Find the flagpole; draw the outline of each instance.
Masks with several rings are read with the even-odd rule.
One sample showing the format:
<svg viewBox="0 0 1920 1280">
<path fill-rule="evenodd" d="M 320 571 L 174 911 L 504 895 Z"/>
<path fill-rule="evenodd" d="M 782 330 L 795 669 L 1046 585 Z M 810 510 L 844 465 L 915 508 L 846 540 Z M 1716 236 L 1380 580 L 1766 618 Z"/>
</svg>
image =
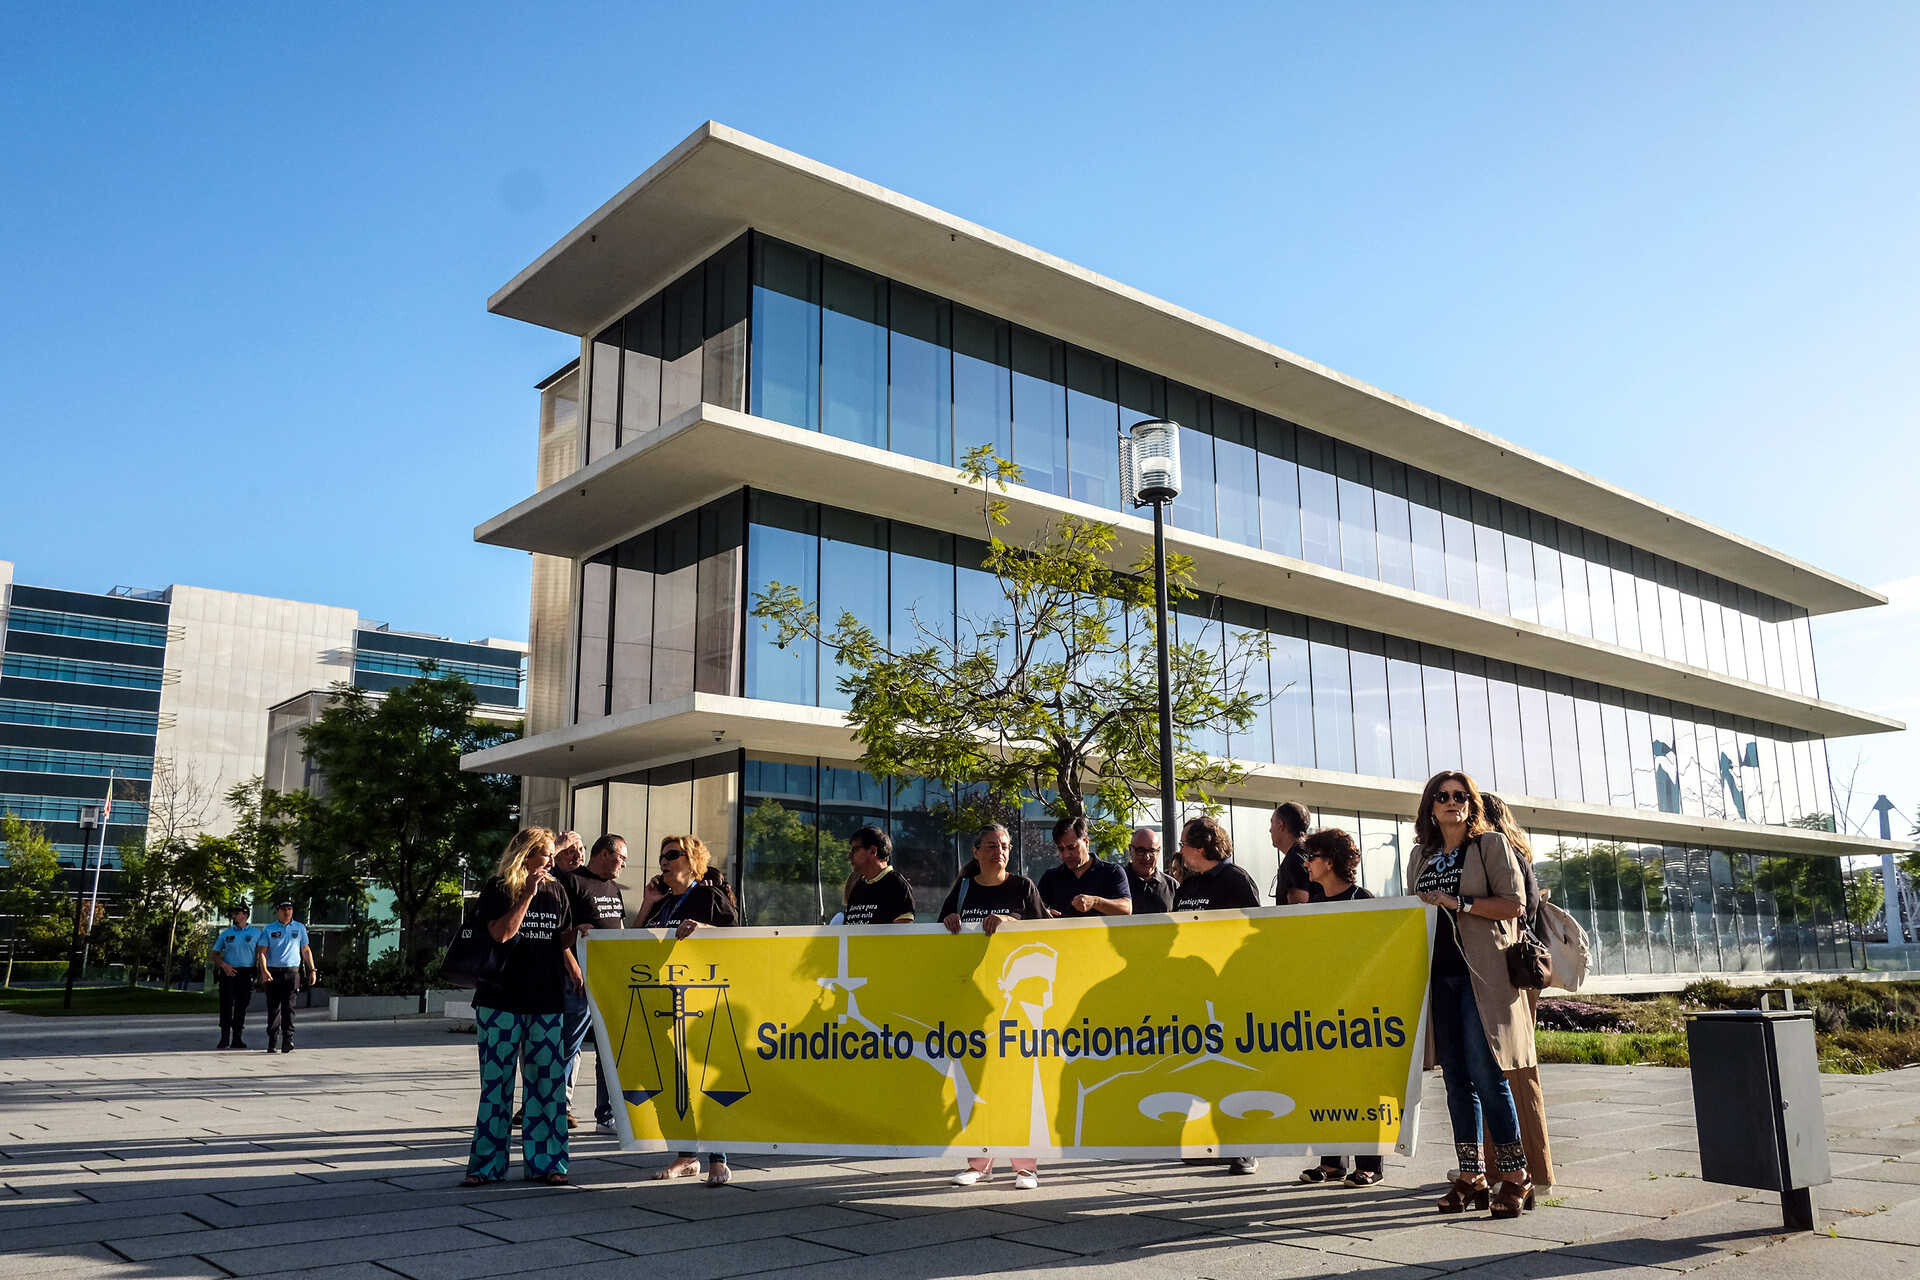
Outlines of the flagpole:
<svg viewBox="0 0 1920 1280">
<path fill-rule="evenodd" d="M 95 865 L 87 917 L 87 933 L 83 948 L 81 971 L 83 976 L 90 947 L 91 930 L 95 919 L 101 871 L 104 863 L 104 848 L 106 836 L 106 825 L 111 813 L 112 788 L 117 773 L 111 769 L 102 816 L 98 858 Z M 83 850 L 83 876 L 85 856 L 87 851 Z"/>
</svg>

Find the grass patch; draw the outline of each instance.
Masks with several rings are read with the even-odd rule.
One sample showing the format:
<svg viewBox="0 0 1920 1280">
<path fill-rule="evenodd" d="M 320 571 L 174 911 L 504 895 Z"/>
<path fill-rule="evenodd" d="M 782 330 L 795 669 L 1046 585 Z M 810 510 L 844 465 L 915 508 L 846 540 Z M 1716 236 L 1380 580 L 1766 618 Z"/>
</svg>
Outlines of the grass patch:
<svg viewBox="0 0 1920 1280">
<path fill-rule="evenodd" d="M 1568 1063 L 1598 1065 L 1636 1065 L 1687 1066 L 1689 1062 L 1685 1035 L 1681 1033 L 1595 1032 L 1538 1030 L 1535 1034 L 1539 1060 L 1544 1063 Z"/>
<path fill-rule="evenodd" d="M 0 989 L 0 1011 L 38 1016 L 121 1016 L 155 1014 L 219 1014 L 219 996 L 217 992 L 185 992 L 116 986 L 112 987 L 77 987 L 73 994 L 73 1008 L 63 1008 L 64 988 Z"/>
</svg>

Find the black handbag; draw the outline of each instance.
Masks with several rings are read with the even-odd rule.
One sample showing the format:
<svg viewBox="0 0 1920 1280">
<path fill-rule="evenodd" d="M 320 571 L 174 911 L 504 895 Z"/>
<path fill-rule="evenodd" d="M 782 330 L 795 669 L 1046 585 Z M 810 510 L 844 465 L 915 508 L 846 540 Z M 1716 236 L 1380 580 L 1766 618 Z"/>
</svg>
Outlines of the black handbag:
<svg viewBox="0 0 1920 1280">
<path fill-rule="evenodd" d="M 1548 985 L 1552 975 L 1552 955 L 1543 940 L 1539 937 L 1536 926 L 1538 894 L 1531 867 L 1526 860 L 1515 855 L 1524 881 L 1524 896 L 1528 911 L 1517 919 L 1519 937 L 1503 951 L 1509 979 L 1514 987 L 1524 990 L 1540 990 Z M 1483 845 L 1479 844 L 1484 869 L 1487 863 Z"/>
<path fill-rule="evenodd" d="M 476 987 L 499 976 L 506 967 L 511 945 L 495 941 L 488 928 L 490 922 L 479 918 L 479 906 L 477 900 L 467 913 L 448 950 L 442 969 L 445 979 L 457 985 Z"/>
</svg>

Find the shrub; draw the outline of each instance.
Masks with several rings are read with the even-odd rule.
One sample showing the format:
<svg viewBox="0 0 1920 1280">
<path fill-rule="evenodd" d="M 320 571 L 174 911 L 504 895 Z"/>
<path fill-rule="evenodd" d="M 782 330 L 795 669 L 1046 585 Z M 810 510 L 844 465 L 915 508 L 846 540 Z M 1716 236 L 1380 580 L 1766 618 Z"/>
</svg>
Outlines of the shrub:
<svg viewBox="0 0 1920 1280">
<path fill-rule="evenodd" d="M 1624 1010 L 1616 1006 L 1595 1001 L 1565 998 L 1548 998 L 1540 1001 L 1537 1013 L 1537 1026 L 1542 1029 L 1564 1031 L 1631 1031 L 1636 1029 L 1633 1018 Z"/>
<path fill-rule="evenodd" d="M 1753 1007 L 1755 997 L 1751 989 L 1742 990 L 1720 979 L 1702 979 L 1689 984 L 1681 992 L 1682 1001 L 1687 1005 L 1713 1010 L 1721 1010 Z"/>
<path fill-rule="evenodd" d="M 1540 1061 L 1547 1063 L 1579 1063 L 1599 1065 L 1634 1065 L 1687 1066 L 1689 1061 L 1685 1035 L 1677 1033 L 1634 1033 L 1541 1031 L 1535 1036 Z"/>
</svg>

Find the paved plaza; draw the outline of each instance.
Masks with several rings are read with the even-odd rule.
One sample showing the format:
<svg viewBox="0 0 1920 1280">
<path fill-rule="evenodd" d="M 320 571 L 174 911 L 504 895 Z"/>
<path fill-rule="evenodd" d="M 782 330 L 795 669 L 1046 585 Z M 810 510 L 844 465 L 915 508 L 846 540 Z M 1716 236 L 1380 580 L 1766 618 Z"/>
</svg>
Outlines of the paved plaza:
<svg viewBox="0 0 1920 1280">
<path fill-rule="evenodd" d="M 1437 1076 L 1429 1075 L 1418 1159 L 1389 1159 L 1387 1182 L 1368 1191 L 1293 1184 L 1304 1158 L 1267 1158 L 1255 1178 L 1161 1162 L 1043 1163 L 1041 1189 L 1021 1194 L 1005 1178 L 968 1190 L 948 1185 L 958 1161 L 738 1157 L 732 1187 L 647 1181 L 659 1156 L 620 1153 L 611 1137 L 575 1131 L 572 1186 L 458 1189 L 477 1092 L 473 1041 L 442 1022 L 303 1024 L 296 1054 L 215 1053 L 213 1019 L 36 1019 L 0 1014 L 0 1278 L 268 1276 L 275 1280 L 453 1280 L 534 1273 L 622 1280 L 685 1280 L 765 1274 L 847 1280 L 1054 1272 L 1127 1277 L 1460 1276 L 1523 1279 L 1566 1276 L 1655 1277 L 1708 1267 L 1711 1280 L 1828 1276 L 1857 1280 L 1920 1275 L 1920 1070 L 1825 1080 L 1835 1182 L 1815 1193 L 1824 1224 L 1819 1235 L 1783 1236 L 1774 1197 L 1699 1181 L 1686 1071 L 1552 1066 L 1543 1073 L 1561 1182 L 1546 1205 L 1514 1222 L 1439 1217 L 1432 1208 L 1451 1158 Z"/>
</svg>

